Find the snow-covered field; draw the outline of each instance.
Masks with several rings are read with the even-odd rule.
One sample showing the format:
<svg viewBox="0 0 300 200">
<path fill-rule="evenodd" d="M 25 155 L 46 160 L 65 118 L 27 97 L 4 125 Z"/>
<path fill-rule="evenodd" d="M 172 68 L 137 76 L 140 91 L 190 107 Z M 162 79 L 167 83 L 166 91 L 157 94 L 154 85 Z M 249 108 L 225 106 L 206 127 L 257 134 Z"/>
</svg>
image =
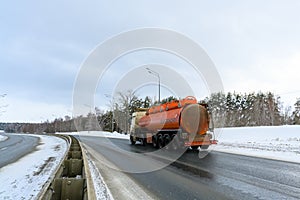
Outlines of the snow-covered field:
<svg viewBox="0 0 300 200">
<path fill-rule="evenodd" d="M 220 129 L 217 138 L 219 140 L 218 144 L 213 146 L 211 150 L 216 151 L 238 154 L 267 158 L 300 163 L 300 126 L 292 125 L 294 126 L 277 126 L 255 127 L 226 128 Z"/>
<path fill-rule="evenodd" d="M 103 131 L 80 131 L 82 132 L 77 132 L 67 133 L 72 135 L 87 136 L 94 136 L 111 138 L 124 139 L 129 139 L 129 134 L 125 135 L 126 134 L 121 134 L 117 132 L 112 132 L 114 133 Z"/>
<path fill-rule="evenodd" d="M 51 136 L 31 135 L 32 136 L 40 137 L 40 145 L 37 146 L 37 150 L 25 156 L 16 162 L 8 165 L 0 169 L 0 199 L 14 200 L 17 199 L 36 199 L 36 196 L 40 193 L 43 186 L 48 180 L 50 176 L 54 173 L 58 165 L 59 165 L 67 150 L 67 143 L 62 139 L 55 137 Z"/>
</svg>

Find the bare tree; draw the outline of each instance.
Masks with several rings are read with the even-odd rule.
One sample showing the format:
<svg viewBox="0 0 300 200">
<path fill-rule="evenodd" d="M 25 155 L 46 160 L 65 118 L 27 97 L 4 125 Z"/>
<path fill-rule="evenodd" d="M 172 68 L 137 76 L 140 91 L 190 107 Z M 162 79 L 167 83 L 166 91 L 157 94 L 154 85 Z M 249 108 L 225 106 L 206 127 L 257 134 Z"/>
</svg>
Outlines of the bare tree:
<svg viewBox="0 0 300 200">
<path fill-rule="evenodd" d="M 125 92 L 119 92 L 117 98 L 117 99 L 114 105 L 114 118 L 119 128 L 126 133 L 129 131 L 130 123 L 130 119 L 133 112 L 138 108 L 143 106 L 143 101 L 137 97 L 137 95 L 131 90 L 129 90 Z"/>
<path fill-rule="evenodd" d="M 291 106 L 288 106 L 284 108 L 284 111 L 283 122 L 285 125 L 293 123 L 292 122 L 292 118 L 291 120 L 292 115 L 292 111 L 291 113 L 292 109 Z"/>
</svg>

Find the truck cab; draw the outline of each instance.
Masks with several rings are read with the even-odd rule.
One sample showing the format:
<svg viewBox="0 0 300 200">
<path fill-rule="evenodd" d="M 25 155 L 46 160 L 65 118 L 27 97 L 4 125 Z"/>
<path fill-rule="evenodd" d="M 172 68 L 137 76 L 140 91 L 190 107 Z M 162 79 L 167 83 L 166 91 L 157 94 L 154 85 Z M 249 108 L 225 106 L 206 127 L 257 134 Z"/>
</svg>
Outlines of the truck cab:
<svg viewBox="0 0 300 200">
<path fill-rule="evenodd" d="M 130 138 L 131 144 L 135 144 L 137 142 L 135 141 L 140 141 L 143 145 L 144 143 L 144 142 L 143 138 L 139 138 L 138 136 L 137 129 L 138 131 L 140 127 L 138 123 L 140 119 L 144 116 L 145 116 L 146 112 L 148 109 L 139 108 L 137 111 L 132 114 L 130 129 Z"/>
</svg>

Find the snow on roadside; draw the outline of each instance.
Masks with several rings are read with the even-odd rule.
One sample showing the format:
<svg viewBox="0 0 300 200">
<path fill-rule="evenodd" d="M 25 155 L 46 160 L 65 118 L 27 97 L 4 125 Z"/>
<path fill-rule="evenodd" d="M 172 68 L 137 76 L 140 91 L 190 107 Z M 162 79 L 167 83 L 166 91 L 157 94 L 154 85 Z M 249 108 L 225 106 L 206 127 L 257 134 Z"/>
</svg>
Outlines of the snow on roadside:
<svg viewBox="0 0 300 200">
<path fill-rule="evenodd" d="M 3 141 L 7 140 L 9 138 L 7 136 L 1 135 L 0 136 L 0 142 Z"/>
<path fill-rule="evenodd" d="M 89 167 L 92 179 L 93 179 L 93 182 L 95 193 L 97 200 L 112 200 L 114 199 L 109 189 L 104 181 L 104 180 L 101 174 L 95 164 L 90 157 L 87 151 L 85 150 L 84 150 L 87 156 L 88 167 Z"/>
<path fill-rule="evenodd" d="M 227 128 L 219 129 L 220 133 L 217 139 L 219 140 L 218 144 L 213 146 L 211 150 L 216 151 L 253 156 L 273 159 L 300 163 L 300 126 L 292 125 L 294 126 L 276 126 L 254 127 L 249 127 Z"/>
<path fill-rule="evenodd" d="M 129 134 L 126 135 L 124 134 L 119 133 L 114 131 L 113 133 L 104 131 L 79 131 L 81 132 L 77 132 L 67 133 L 73 135 L 85 136 L 89 136 L 104 137 L 110 138 L 125 139 L 129 139 Z"/>
<path fill-rule="evenodd" d="M 37 147 L 37 150 L 25 156 L 16 162 L 3 167 L 0 170 L 0 195 L 1 199 L 13 200 L 16 199 L 35 199 L 41 190 L 44 185 L 55 171 L 58 166 L 63 158 L 67 150 L 67 144 L 64 140 L 57 137 L 40 135 L 29 135 L 41 138 L 40 139 L 40 143 Z"/>
</svg>

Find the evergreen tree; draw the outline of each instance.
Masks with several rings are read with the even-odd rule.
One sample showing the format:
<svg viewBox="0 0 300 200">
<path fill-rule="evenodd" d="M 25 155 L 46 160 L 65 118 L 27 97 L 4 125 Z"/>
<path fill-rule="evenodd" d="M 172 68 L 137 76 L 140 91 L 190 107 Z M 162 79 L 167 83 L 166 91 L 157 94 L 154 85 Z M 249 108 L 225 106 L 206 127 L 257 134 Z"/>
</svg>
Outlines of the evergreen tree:
<svg viewBox="0 0 300 200">
<path fill-rule="evenodd" d="M 232 93 L 228 92 L 226 95 L 221 93 L 212 94 L 206 101 L 208 103 L 210 111 L 213 117 L 216 127 L 222 127 L 222 123 L 225 127 L 248 126 L 277 125 L 283 124 L 283 116 L 282 105 L 279 97 L 275 97 L 275 96 L 272 92 L 264 93 L 260 92 L 255 94 L 255 93 L 246 94 Z"/>
<path fill-rule="evenodd" d="M 150 107 L 152 102 L 150 97 L 148 96 L 147 95 L 142 103 L 142 107 L 145 108 L 149 108 Z"/>
<path fill-rule="evenodd" d="M 300 98 L 297 98 L 297 100 L 295 104 L 294 105 L 295 109 L 292 115 L 292 119 L 294 125 L 295 124 L 299 125 L 300 123 Z"/>
</svg>

